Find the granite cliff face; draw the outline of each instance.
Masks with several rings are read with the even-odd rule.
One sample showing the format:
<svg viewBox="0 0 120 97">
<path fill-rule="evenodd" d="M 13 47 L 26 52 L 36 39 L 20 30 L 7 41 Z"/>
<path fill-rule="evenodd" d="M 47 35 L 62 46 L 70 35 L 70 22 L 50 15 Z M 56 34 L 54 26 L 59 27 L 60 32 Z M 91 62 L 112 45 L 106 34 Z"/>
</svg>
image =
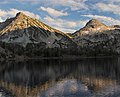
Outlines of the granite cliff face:
<svg viewBox="0 0 120 97">
<path fill-rule="evenodd" d="M 98 20 L 93 19 L 89 21 L 85 26 L 85 27 L 82 28 L 74 33 L 73 36 L 74 37 L 73 40 L 78 44 L 78 48 L 82 49 L 79 51 L 86 53 L 90 54 L 90 55 L 94 54 L 97 55 L 101 54 L 104 55 L 109 54 L 107 55 L 116 54 L 120 54 L 120 29 L 118 27 L 114 26 L 111 27 L 107 26 L 104 24 L 98 21 Z"/>
</svg>

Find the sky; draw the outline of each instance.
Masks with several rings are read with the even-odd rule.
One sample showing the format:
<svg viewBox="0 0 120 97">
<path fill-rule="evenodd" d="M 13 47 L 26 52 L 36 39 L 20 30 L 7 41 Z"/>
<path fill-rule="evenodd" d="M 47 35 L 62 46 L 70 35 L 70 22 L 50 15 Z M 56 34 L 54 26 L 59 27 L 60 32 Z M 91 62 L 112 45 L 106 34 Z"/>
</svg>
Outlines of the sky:
<svg viewBox="0 0 120 97">
<path fill-rule="evenodd" d="M 120 0 L 0 0 L 0 22 L 2 22 L 6 20 L 6 19 L 10 17 L 14 17 L 18 12 L 22 12 L 31 17 L 38 19 L 43 22 L 47 24 L 52 27 L 67 33 L 67 32 L 72 33 L 81 28 L 91 19 L 96 19 L 110 26 L 113 25 L 120 25 Z"/>
</svg>

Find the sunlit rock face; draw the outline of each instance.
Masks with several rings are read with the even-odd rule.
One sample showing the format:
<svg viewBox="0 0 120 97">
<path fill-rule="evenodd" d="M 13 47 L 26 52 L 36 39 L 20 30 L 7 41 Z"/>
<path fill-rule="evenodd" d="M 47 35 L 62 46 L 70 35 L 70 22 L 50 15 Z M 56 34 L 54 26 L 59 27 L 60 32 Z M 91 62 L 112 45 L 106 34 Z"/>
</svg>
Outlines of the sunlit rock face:
<svg viewBox="0 0 120 97">
<path fill-rule="evenodd" d="M 4 22 L 0 24 L 0 40 L 4 42 L 11 43 L 18 43 L 25 47 L 27 44 L 28 43 L 40 43 L 42 42 L 46 44 L 46 47 L 52 48 L 56 47 L 60 47 L 62 46 L 64 48 L 69 46 L 67 45 L 71 45 L 73 42 L 67 34 L 65 34 L 62 32 L 53 28 L 52 28 L 49 26 L 36 19 L 34 19 L 30 17 L 25 15 L 24 13 L 20 12 L 18 13 L 17 13 L 16 17 L 8 19 Z"/>
</svg>

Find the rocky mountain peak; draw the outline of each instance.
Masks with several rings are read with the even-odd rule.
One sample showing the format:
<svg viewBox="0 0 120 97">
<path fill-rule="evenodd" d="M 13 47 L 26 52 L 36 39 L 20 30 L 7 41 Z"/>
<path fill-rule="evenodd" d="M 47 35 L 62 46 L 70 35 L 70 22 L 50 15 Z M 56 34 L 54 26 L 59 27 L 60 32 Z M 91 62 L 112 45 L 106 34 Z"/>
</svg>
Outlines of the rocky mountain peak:
<svg viewBox="0 0 120 97">
<path fill-rule="evenodd" d="M 19 16 L 19 18 L 24 17 L 29 17 L 27 16 L 22 12 L 18 12 L 16 15 L 17 19 Z"/>
<path fill-rule="evenodd" d="M 96 19 L 91 19 L 86 25 L 88 28 L 89 26 L 93 28 L 103 26 L 107 26 Z"/>
<path fill-rule="evenodd" d="M 20 12 L 15 15 L 17 16 L 4 22 L 4 24 L 6 24 L 0 31 L 0 40 L 4 42 L 11 43 L 17 43 L 23 45 L 21 46 L 25 46 L 29 43 L 45 43 L 46 45 L 46 47 L 51 47 L 49 48 L 56 47 L 60 47 L 59 43 L 61 40 L 61 44 L 63 40 L 65 44 L 66 42 L 71 43 L 72 40 L 69 37 L 69 35 L 62 33 L 62 32 L 51 27 L 36 19 L 30 17 L 21 12 Z M 6 22 L 9 20 L 10 20 L 10 22 Z"/>
<path fill-rule="evenodd" d="M 95 19 L 90 19 L 92 20 L 88 21 L 84 27 L 74 33 L 74 36 L 79 36 L 88 34 L 92 34 L 105 31 L 115 29 L 113 28 L 112 28 L 106 25 Z"/>
<path fill-rule="evenodd" d="M 26 15 L 22 12 L 19 12 L 15 15 L 17 16 L 22 15 Z"/>
<path fill-rule="evenodd" d="M 31 30 L 35 29 L 33 30 L 40 29 L 38 30 L 42 29 L 47 30 L 45 31 L 56 32 L 61 33 L 61 31 L 59 31 L 55 29 L 54 29 L 47 25 L 36 19 L 30 17 L 26 15 L 22 12 L 19 12 L 19 14 L 18 12 L 14 18 L 10 18 L 8 19 L 4 22 L 5 26 L 1 28 L 3 29 L 0 31 L 0 35 L 4 35 L 3 34 L 18 30 L 22 30 L 21 29 L 23 30 L 29 28 L 31 28 Z"/>
<path fill-rule="evenodd" d="M 2 30 L 0 31 L 0 35 L 2 35 L 6 33 L 10 33 L 11 32 L 19 29 L 23 29 L 27 28 L 28 24 L 27 26 L 27 22 L 29 17 L 24 14 L 25 13 L 20 12 L 18 13 L 17 13 L 15 17 L 7 19 L 6 21 L 1 24 L 4 24 L 6 26 L 2 27 Z"/>
</svg>

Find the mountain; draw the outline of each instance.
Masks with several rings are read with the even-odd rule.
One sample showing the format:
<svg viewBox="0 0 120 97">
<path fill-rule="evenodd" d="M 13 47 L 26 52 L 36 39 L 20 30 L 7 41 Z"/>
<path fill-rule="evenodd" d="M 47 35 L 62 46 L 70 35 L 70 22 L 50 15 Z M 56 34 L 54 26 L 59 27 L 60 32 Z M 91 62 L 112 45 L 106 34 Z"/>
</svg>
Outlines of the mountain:
<svg viewBox="0 0 120 97">
<path fill-rule="evenodd" d="M 108 30 L 111 30 L 112 28 L 106 25 L 95 19 L 91 19 L 84 27 L 74 33 L 73 36 L 78 36 L 90 34 L 96 33 Z"/>
<path fill-rule="evenodd" d="M 79 50 L 82 53 L 86 55 L 88 54 L 89 55 L 107 55 L 120 54 L 120 29 L 118 29 L 118 28 L 114 26 L 115 27 L 110 27 L 98 21 L 98 20 L 93 19 L 89 21 L 85 26 L 85 27 L 82 28 L 74 33 L 73 36 L 74 37 L 73 40 L 78 44 Z"/>
<path fill-rule="evenodd" d="M 18 12 L 15 17 L 11 18 L 7 18 L 5 22 L 0 23 L 0 50 L 2 50 L 0 53 L 0 58 L 6 59 L 7 58 L 17 59 L 20 58 L 24 58 L 47 57 L 57 57 L 69 54 L 73 51 L 70 51 L 70 50 L 77 47 L 77 44 L 72 40 L 70 35 L 62 32 L 51 27 L 36 19 L 30 17 L 21 12 Z M 5 53 L 2 53 L 4 49 Z M 74 51 L 73 52 L 74 54 Z"/>
<path fill-rule="evenodd" d="M 25 47 L 29 43 L 33 43 L 35 44 L 40 43 L 44 43 L 46 48 L 52 48 L 57 47 L 66 48 L 70 46 L 72 46 L 72 44 L 76 44 L 70 39 L 69 35 L 66 34 L 47 25 L 36 19 L 34 19 L 30 17 L 25 15 L 24 13 L 20 12 L 15 15 L 17 16 L 13 18 L 9 18 L 4 22 L 0 24 L 0 39 L 2 42 L 20 44 Z"/>
<path fill-rule="evenodd" d="M 120 29 L 119 25 L 108 26 L 95 19 L 91 19 L 84 27 L 77 31 L 72 34 L 70 33 L 67 34 L 53 28 L 36 19 L 30 17 L 21 12 L 18 12 L 15 17 L 11 18 L 9 18 L 4 22 L 0 23 L 0 48 L 1 46 L 0 54 L 6 58 L 12 57 L 13 58 L 17 56 L 20 57 L 37 57 L 61 57 L 79 56 L 83 55 L 87 56 L 88 55 L 92 56 L 97 55 L 116 55 L 120 54 Z M 5 53 L 1 53 L 4 52 L 5 50 Z"/>
</svg>

